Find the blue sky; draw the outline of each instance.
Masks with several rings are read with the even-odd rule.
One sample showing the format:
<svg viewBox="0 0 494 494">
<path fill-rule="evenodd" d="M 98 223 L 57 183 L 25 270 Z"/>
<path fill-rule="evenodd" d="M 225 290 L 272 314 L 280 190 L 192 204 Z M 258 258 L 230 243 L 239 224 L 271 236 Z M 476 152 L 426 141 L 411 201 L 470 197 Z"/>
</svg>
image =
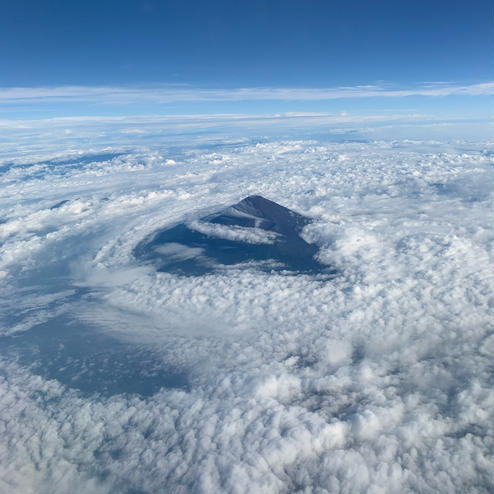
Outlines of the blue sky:
<svg viewBox="0 0 494 494">
<path fill-rule="evenodd" d="M 299 111 L 345 112 L 408 111 L 486 118 L 490 111 L 492 88 L 487 86 L 479 93 L 479 85 L 493 80 L 493 6 L 491 0 L 461 1 L 358 1 L 346 2 L 312 1 L 212 1 L 176 2 L 153 0 L 86 2 L 22 1 L 1 3 L 0 10 L 0 118 L 155 113 L 236 113 Z M 309 98 L 300 89 L 333 89 L 372 86 L 381 92 L 376 96 L 356 91 L 354 96 Z M 93 97 L 94 88 L 130 88 L 143 92 L 148 96 L 110 102 Z M 274 98 L 239 97 L 238 88 L 282 88 L 291 90 L 297 97 L 284 98 L 278 94 Z M 11 98 L 8 89 L 13 88 L 57 88 L 61 97 L 32 97 L 33 92 Z M 196 90 L 220 90 L 231 97 L 193 97 Z M 88 88 L 86 97 L 67 97 L 67 85 Z M 154 99 L 149 95 L 174 90 L 175 98 Z M 474 87 L 471 91 L 437 92 L 437 88 L 453 88 Z M 186 98 L 176 97 L 179 88 L 190 92 Z M 436 88 L 432 95 L 423 95 L 424 88 Z"/>
</svg>

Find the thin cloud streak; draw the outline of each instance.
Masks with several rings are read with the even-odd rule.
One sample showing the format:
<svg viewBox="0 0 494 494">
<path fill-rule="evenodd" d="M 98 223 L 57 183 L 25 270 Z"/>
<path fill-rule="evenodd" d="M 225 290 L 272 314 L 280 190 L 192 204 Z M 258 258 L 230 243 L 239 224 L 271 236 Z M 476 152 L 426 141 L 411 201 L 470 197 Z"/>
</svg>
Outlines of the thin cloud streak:
<svg viewBox="0 0 494 494">
<path fill-rule="evenodd" d="M 266 100 L 301 101 L 314 101 L 356 98 L 394 98 L 414 96 L 433 97 L 456 96 L 482 96 L 494 94 L 494 81 L 467 85 L 450 84 L 432 85 L 424 85 L 411 88 L 392 88 L 380 85 L 366 85 L 329 88 L 284 88 L 262 87 L 223 89 L 208 89 L 183 86 L 129 88 L 131 87 L 89 86 L 22 87 L 0 88 L 0 103 L 5 104 L 69 102 L 82 102 L 104 104 L 123 104 L 144 103 L 163 104 L 181 102 L 247 101 Z"/>
<path fill-rule="evenodd" d="M 194 114 L 160 115 L 110 116 L 74 116 L 16 120 L 14 127 L 11 119 L 0 119 L 0 127 L 25 129 L 43 127 L 48 125 L 52 128 L 60 125 L 64 126 L 69 125 L 114 124 L 124 124 L 129 125 L 134 124 L 151 125 L 155 124 L 192 125 L 197 126 L 206 125 L 211 123 L 216 124 L 240 125 L 245 124 L 263 123 L 270 124 L 274 122 L 292 121 L 314 123 L 334 124 L 339 123 L 353 123 L 403 121 L 444 121 L 441 118 L 415 112 L 388 114 L 384 115 L 376 114 L 364 115 L 360 114 L 336 113 L 285 112 L 274 114 Z"/>
</svg>

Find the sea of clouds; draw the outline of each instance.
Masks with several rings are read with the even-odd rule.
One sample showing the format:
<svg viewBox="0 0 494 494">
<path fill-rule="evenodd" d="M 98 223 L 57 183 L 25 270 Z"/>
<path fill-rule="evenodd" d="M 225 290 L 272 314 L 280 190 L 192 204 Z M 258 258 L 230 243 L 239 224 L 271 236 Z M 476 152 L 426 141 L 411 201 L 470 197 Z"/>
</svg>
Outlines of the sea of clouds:
<svg viewBox="0 0 494 494">
<path fill-rule="evenodd" d="M 198 138 L 139 141 L 139 147 L 113 142 L 111 147 L 101 145 L 112 128 L 108 127 L 96 143 L 79 130 L 57 149 L 56 128 L 44 144 L 39 129 L 19 128 L 19 147 L 14 147 L 16 133 L 2 141 L 0 157 L 0 296 L 0 493 L 271 493 L 492 493 L 493 419 L 493 227 L 493 145 L 487 142 L 403 140 L 245 139 Z M 319 259 L 337 269 L 334 278 L 265 272 L 246 265 L 194 278 L 161 273 L 134 258 L 135 245 L 160 228 L 216 211 L 256 193 L 315 219 L 303 232 L 305 240 L 319 244 Z"/>
</svg>

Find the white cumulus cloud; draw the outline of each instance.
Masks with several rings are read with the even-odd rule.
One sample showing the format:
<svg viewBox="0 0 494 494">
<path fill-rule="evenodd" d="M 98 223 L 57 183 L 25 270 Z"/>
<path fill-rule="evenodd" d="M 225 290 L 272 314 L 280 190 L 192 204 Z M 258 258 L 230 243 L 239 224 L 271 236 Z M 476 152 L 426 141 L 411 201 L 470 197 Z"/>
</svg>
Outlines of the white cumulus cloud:
<svg viewBox="0 0 494 494">
<path fill-rule="evenodd" d="M 54 150 L 55 140 L 16 150 L 6 142 L 0 152 L 1 309 L 0 394 L 0 491 L 14 494 L 84 492 L 98 493 L 217 492 L 240 493 L 439 493 L 492 491 L 493 411 L 492 368 L 493 334 L 492 251 L 493 143 L 420 141 L 330 142 L 313 140 L 194 142 L 177 151 L 172 145 L 92 147 L 75 130 L 65 150 Z M 252 265 L 197 277 L 159 273 L 135 259 L 134 247 L 157 230 L 184 221 L 191 222 L 253 193 L 261 194 L 315 220 L 303 230 L 303 237 L 320 246 L 319 259 L 336 269 L 334 278 L 263 272 Z M 250 242 L 271 242 L 269 237 L 248 237 L 240 228 L 212 232 Z M 178 256 L 201 255 L 174 244 L 166 252 Z M 84 378 L 108 386 L 88 390 L 79 386 Z M 142 378 L 143 390 L 130 392 L 127 387 Z M 163 385 L 144 392 L 157 374 Z M 182 375 L 185 384 L 173 385 L 170 375 Z M 110 135 L 115 124 L 107 121 L 101 128 Z"/>
</svg>

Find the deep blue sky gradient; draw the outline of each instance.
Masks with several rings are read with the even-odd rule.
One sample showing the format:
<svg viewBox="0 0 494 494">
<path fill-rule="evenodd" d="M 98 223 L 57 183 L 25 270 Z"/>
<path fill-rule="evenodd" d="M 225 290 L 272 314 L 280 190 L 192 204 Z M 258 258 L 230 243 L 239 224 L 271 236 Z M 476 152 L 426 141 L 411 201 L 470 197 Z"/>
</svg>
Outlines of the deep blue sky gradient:
<svg viewBox="0 0 494 494">
<path fill-rule="evenodd" d="M 0 2 L 0 47 L 1 86 L 23 86 L 73 84 L 91 85 L 96 84 L 190 83 L 205 86 L 249 86 L 256 85 L 320 86 L 366 84 L 381 80 L 405 83 L 446 80 L 463 82 L 493 80 L 493 19 L 494 9 L 492 0 L 458 1 L 454 0 L 412 1 L 337 1 L 306 0 L 302 1 L 233 0 L 195 1 L 123 0 L 115 1 L 19 0 Z"/>
</svg>

